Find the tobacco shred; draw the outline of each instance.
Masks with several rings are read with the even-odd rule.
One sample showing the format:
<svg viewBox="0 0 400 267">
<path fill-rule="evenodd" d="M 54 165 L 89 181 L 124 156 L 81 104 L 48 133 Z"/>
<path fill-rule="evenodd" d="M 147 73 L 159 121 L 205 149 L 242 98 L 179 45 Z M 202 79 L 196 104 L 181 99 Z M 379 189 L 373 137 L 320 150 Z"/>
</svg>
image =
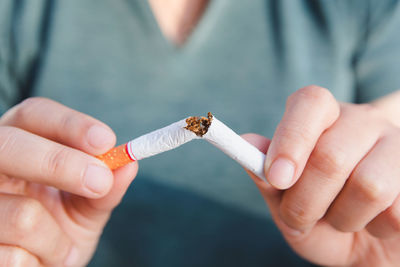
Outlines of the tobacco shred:
<svg viewBox="0 0 400 267">
<path fill-rule="evenodd" d="M 208 111 L 207 117 L 201 117 L 193 116 L 186 119 L 187 126 L 184 128 L 191 131 L 196 134 L 196 135 L 201 137 L 205 134 L 206 134 L 212 122 L 213 116 L 210 111 L 209 113 Z"/>
</svg>

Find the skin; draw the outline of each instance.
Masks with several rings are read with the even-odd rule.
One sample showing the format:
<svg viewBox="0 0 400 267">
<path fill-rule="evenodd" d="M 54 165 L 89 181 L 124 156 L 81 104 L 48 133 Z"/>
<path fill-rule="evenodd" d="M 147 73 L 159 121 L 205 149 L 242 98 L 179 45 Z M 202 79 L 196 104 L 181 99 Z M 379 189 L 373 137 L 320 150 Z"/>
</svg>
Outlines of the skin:
<svg viewBox="0 0 400 267">
<path fill-rule="evenodd" d="M 373 103 L 360 105 L 337 102 L 327 89 L 316 86 L 309 86 L 299 90 L 289 97 L 285 113 L 277 128 L 272 140 L 255 134 L 248 134 L 243 137 L 266 154 L 265 170 L 268 183 L 249 173 L 259 189 L 269 207 L 276 224 L 291 247 L 302 257 L 316 264 L 327 266 L 400 266 L 400 170 L 398 162 L 400 155 L 400 115 L 400 91 L 385 97 Z"/>
<path fill-rule="evenodd" d="M 0 122 L 0 230 L 0 266 L 85 266 L 92 256 L 99 238 L 112 210 L 119 202 L 137 172 L 138 165 L 133 163 L 112 172 L 101 162 L 91 155 L 104 153 L 115 145 L 115 135 L 108 126 L 84 114 L 80 113 L 48 99 L 40 98 L 31 98 L 14 107 L 1 117 Z M 87 186 L 91 180 L 93 187 Z"/>
<path fill-rule="evenodd" d="M 201 18 L 208 4 L 209 0 L 165 0 L 161 1 L 157 0 L 148 0 L 150 6 L 157 21 L 161 31 L 167 40 L 178 47 L 183 45 Z"/>
</svg>

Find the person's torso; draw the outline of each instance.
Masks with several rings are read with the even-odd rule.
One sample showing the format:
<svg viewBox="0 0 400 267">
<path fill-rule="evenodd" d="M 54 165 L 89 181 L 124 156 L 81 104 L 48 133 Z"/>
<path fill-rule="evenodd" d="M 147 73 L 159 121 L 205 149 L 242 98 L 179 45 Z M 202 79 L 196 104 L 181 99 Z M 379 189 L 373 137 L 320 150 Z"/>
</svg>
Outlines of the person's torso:
<svg viewBox="0 0 400 267">
<path fill-rule="evenodd" d="M 210 2 L 202 18 L 182 48 L 176 48 L 163 37 L 146 1 L 122 0 L 71 0 L 67 1 L 54 1 L 47 35 L 46 46 L 37 76 L 33 94 L 48 97 L 95 117 L 110 125 L 117 135 L 120 144 L 140 135 L 191 115 L 205 115 L 209 110 L 238 133 L 255 132 L 271 138 L 284 110 L 286 98 L 297 89 L 312 83 L 329 88 L 340 101 L 353 100 L 355 86 L 351 68 L 353 53 L 358 40 L 356 35 L 357 21 L 351 24 L 341 1 L 271 1 L 259 0 L 245 1 L 215 0 Z M 93 262 L 94 266 L 135 263 L 139 266 L 262 266 L 279 258 L 284 263 L 300 264 L 300 259 L 284 257 L 291 254 L 273 226 L 263 199 L 243 169 L 217 149 L 202 141 L 195 141 L 180 148 L 140 162 L 139 174 L 106 229 L 104 238 Z"/>
</svg>

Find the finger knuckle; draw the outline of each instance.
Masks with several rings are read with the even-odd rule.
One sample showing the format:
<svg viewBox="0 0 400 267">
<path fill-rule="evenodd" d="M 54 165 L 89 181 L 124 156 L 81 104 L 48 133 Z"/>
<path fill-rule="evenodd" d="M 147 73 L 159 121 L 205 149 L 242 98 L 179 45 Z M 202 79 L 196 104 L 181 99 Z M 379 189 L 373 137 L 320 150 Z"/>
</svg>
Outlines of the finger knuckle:
<svg viewBox="0 0 400 267">
<path fill-rule="evenodd" d="M 0 127 L 0 154 L 6 155 L 10 154 L 14 147 L 18 142 L 18 131 L 16 128 L 7 126 L 2 126 L 4 127 Z"/>
<path fill-rule="evenodd" d="M 310 145 L 314 143 L 314 136 L 315 134 L 308 128 L 298 122 L 294 121 L 292 121 L 289 123 L 280 125 L 277 134 L 281 137 L 280 140 L 283 140 L 283 143 L 278 145 L 284 146 L 286 144 L 292 144 L 293 142 L 297 143 L 299 141 L 297 140 L 302 140 L 302 143 L 307 145 L 308 144 Z"/>
<path fill-rule="evenodd" d="M 53 243 L 57 244 L 53 246 L 51 250 L 51 254 L 52 256 L 48 259 L 52 262 L 62 262 L 68 255 L 71 249 L 72 245 L 72 243 L 64 237 L 62 238 L 58 237 L 58 240 L 54 240 L 56 241 Z"/>
<path fill-rule="evenodd" d="M 26 251 L 22 249 L 17 247 L 13 247 L 9 252 L 9 254 L 7 258 L 7 262 L 8 263 L 3 266 L 17 267 L 36 266 L 36 262 L 37 263 L 33 257 L 34 256 L 29 255 Z"/>
<path fill-rule="evenodd" d="M 43 97 L 29 97 L 24 100 L 19 104 L 21 108 L 26 108 L 28 107 L 42 105 L 53 102 L 53 101 L 47 98 Z"/>
<path fill-rule="evenodd" d="M 65 114 L 61 117 L 59 122 L 59 126 L 58 128 L 62 130 L 57 133 L 60 135 L 60 136 L 65 134 L 66 129 L 67 130 L 71 131 L 71 129 L 80 129 L 84 128 L 77 124 L 82 121 L 82 120 L 76 112 L 72 111 Z M 84 132 L 82 131 L 81 131 L 82 133 Z"/>
<path fill-rule="evenodd" d="M 393 230 L 395 233 L 399 234 L 400 232 L 400 207 L 399 207 L 392 206 L 388 208 L 387 213 L 388 217 L 387 215 L 388 220 L 387 220 L 390 226 Z"/>
<path fill-rule="evenodd" d="M 393 198 L 391 191 L 387 187 L 386 182 L 374 177 L 375 178 L 368 177 L 368 174 L 361 172 L 357 172 L 352 179 L 355 192 L 358 192 L 362 200 L 372 204 L 381 206 L 381 207 L 385 208 L 389 207 L 390 203 L 392 202 Z"/>
<path fill-rule="evenodd" d="M 326 120 L 332 123 L 337 119 L 340 113 L 340 106 L 333 95 L 328 89 L 314 85 L 312 85 L 300 89 L 288 97 L 286 104 L 286 110 L 289 110 L 296 102 L 305 103 L 311 106 L 320 113 L 321 113 Z"/>
<path fill-rule="evenodd" d="M 13 224 L 15 228 L 17 236 L 21 238 L 25 237 L 28 234 L 33 232 L 39 228 L 41 221 L 45 215 L 45 211 L 43 207 L 38 200 L 31 199 L 26 199 L 20 200 L 20 203 L 15 207 L 13 219 Z"/>
<path fill-rule="evenodd" d="M 314 85 L 312 85 L 300 89 L 296 92 L 293 94 L 298 98 L 303 99 L 303 100 L 312 102 L 325 103 L 330 102 L 335 99 L 334 98 L 332 94 L 328 89 Z"/>
<path fill-rule="evenodd" d="M 309 166 L 313 169 L 322 174 L 324 178 L 332 179 L 337 177 L 341 177 L 346 174 L 344 173 L 347 160 L 347 156 L 346 153 L 330 145 L 325 145 L 317 144 L 317 145 L 311 155 L 309 161 Z"/>
<path fill-rule="evenodd" d="M 359 110 L 360 114 L 361 113 L 367 114 L 367 116 L 370 121 L 373 119 L 380 119 L 385 115 L 383 115 L 381 110 L 375 106 L 374 106 L 370 104 L 358 104 L 357 106 Z"/>
<path fill-rule="evenodd" d="M 346 233 L 353 232 L 357 232 L 361 231 L 364 227 L 363 226 L 359 226 L 351 225 L 341 220 L 335 219 L 337 220 L 333 220 L 327 219 L 327 222 L 336 230 L 340 232 Z"/>
<path fill-rule="evenodd" d="M 69 252 L 70 252 L 72 245 L 72 241 L 66 236 L 64 231 L 57 227 L 58 229 L 59 230 L 53 232 L 52 234 L 47 236 L 47 241 L 52 244 L 53 244 L 53 246 L 49 248 L 48 253 L 49 257 L 46 259 L 50 262 L 61 262 L 67 257 Z"/>
<path fill-rule="evenodd" d="M 302 230 L 307 228 L 314 223 L 315 220 L 304 207 L 295 203 L 290 203 L 290 204 L 284 201 L 283 201 L 280 208 L 281 217 L 284 222 L 290 227 L 297 230 Z"/>
<path fill-rule="evenodd" d="M 62 140 L 60 139 L 70 138 L 74 140 L 74 142 L 79 142 L 79 141 L 83 142 L 86 140 L 88 132 L 91 126 L 95 124 L 95 120 L 85 114 L 83 114 L 74 110 L 70 110 L 62 115 L 57 123 L 58 127 L 56 133 L 56 138 Z M 68 135 L 65 134 L 68 132 Z"/>
<path fill-rule="evenodd" d="M 24 121 L 28 121 L 32 115 L 34 109 L 45 104 L 50 101 L 49 99 L 41 97 L 31 97 L 24 100 L 16 106 L 14 112 L 13 112 L 11 121 L 18 122 Z"/>
<path fill-rule="evenodd" d="M 57 147 L 46 153 L 46 154 L 43 161 L 42 162 L 41 173 L 42 171 L 43 176 L 48 177 L 48 176 L 52 177 L 56 177 L 62 173 L 62 170 L 66 164 L 68 160 L 70 153 L 71 152 L 67 149 L 62 147 Z"/>
<path fill-rule="evenodd" d="M 64 130 L 67 129 L 73 129 L 74 123 L 76 118 L 69 113 L 61 117 L 59 123 L 60 127 L 59 128 Z"/>
</svg>

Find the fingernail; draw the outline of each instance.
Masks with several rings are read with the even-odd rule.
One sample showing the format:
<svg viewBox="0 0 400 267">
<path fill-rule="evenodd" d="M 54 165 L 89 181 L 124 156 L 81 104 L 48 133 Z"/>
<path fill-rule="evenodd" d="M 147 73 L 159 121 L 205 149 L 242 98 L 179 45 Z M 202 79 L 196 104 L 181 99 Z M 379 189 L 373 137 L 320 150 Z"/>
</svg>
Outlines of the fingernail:
<svg viewBox="0 0 400 267">
<path fill-rule="evenodd" d="M 284 158 L 277 158 L 272 164 L 269 170 L 268 175 L 268 181 L 275 187 L 279 189 L 287 189 L 291 184 L 293 180 L 295 169 L 295 165 L 290 161 Z"/>
<path fill-rule="evenodd" d="M 72 247 L 69 253 L 64 262 L 64 265 L 67 266 L 75 266 L 79 259 L 79 252 L 77 248 L 76 247 Z"/>
<path fill-rule="evenodd" d="M 98 125 L 94 125 L 89 128 L 89 129 L 87 133 L 87 140 L 90 145 L 95 148 L 103 148 L 107 145 L 113 142 L 114 136 L 114 134 L 108 129 L 104 127 Z"/>
<path fill-rule="evenodd" d="M 108 191 L 111 186 L 112 182 L 112 175 L 111 171 L 107 168 L 100 166 L 91 164 L 87 168 L 85 172 L 83 180 L 84 186 L 88 189 L 93 193 L 102 195 L 106 192 Z"/>
</svg>

